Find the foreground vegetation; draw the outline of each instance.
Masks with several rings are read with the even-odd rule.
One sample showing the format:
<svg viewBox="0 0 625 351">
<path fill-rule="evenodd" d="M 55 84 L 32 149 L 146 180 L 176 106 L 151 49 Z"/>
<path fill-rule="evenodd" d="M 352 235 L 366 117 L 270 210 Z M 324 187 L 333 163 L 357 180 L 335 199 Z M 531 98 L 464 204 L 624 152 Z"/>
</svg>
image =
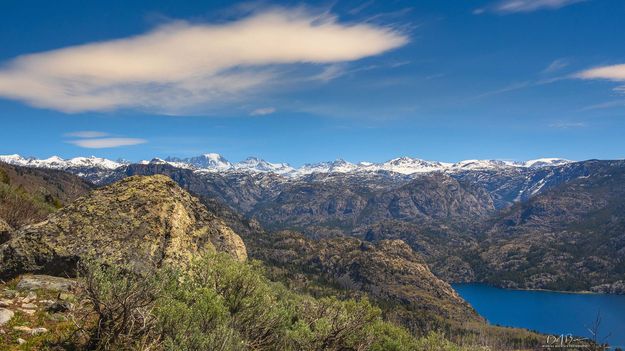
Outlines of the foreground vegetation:
<svg viewBox="0 0 625 351">
<path fill-rule="evenodd" d="M 271 282 L 263 276 L 259 263 L 240 263 L 223 254 L 203 256 L 185 270 L 168 269 L 148 278 L 135 275 L 120 267 L 105 267 L 94 263 L 84 266 L 85 297 L 93 309 L 88 316 L 82 316 L 85 325 L 80 328 L 82 338 L 74 339 L 75 345 L 89 349 L 142 350 L 151 349 L 174 350 L 464 350 L 436 333 L 417 340 L 404 329 L 383 321 L 380 310 L 365 299 L 341 301 L 332 297 L 316 299 L 307 295 L 293 293 L 280 284 Z"/>
<path fill-rule="evenodd" d="M 186 269 L 164 269 L 154 274 L 136 274 L 127 267 L 104 266 L 94 262 L 83 264 L 80 285 L 74 306 L 65 321 L 59 323 L 57 318 L 45 325 L 51 332 L 31 338 L 21 345 L 17 345 L 9 333 L 0 335 L 0 349 L 131 350 L 399 350 L 466 351 L 484 349 L 477 347 L 461 347 L 449 341 L 441 333 L 432 333 L 421 338 L 414 338 L 407 330 L 382 320 L 380 309 L 365 299 L 342 301 L 332 297 L 316 298 L 290 291 L 281 284 L 272 282 L 265 278 L 259 263 L 240 263 L 224 254 L 211 254 L 198 259 Z M 39 323 L 45 323 L 46 315 L 42 313 L 34 317 Z M 14 318 L 9 327 L 25 321 L 25 317 Z"/>
</svg>

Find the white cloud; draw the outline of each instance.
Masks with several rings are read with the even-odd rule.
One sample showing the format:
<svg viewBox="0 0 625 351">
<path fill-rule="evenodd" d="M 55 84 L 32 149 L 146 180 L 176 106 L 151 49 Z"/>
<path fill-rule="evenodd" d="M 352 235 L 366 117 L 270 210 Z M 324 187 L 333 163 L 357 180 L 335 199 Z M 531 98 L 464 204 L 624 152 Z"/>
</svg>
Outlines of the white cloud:
<svg viewBox="0 0 625 351">
<path fill-rule="evenodd" d="M 597 67 L 583 71 L 577 74 L 577 77 L 583 79 L 599 79 L 615 81 L 625 81 L 625 64 L 620 64 L 616 65 L 603 66 Z"/>
<path fill-rule="evenodd" d="M 393 29 L 369 24 L 340 24 L 335 17 L 326 14 L 316 15 L 301 9 L 272 9 L 235 21 L 216 24 L 193 24 L 181 21 L 160 26 L 148 33 L 127 38 L 86 44 L 17 57 L 0 68 L 0 96 L 25 102 L 34 106 L 72 112 L 112 110 L 122 108 L 136 108 L 164 113 L 172 113 L 199 105 L 209 106 L 243 98 L 254 88 L 264 88 L 278 78 L 275 70 L 278 65 L 309 63 L 328 64 L 351 61 L 382 53 L 406 44 L 409 38 Z"/>
<path fill-rule="evenodd" d="M 474 14 L 481 14 L 488 11 L 502 14 L 523 13 L 531 12 L 541 10 L 551 9 L 552 10 L 557 9 L 577 3 L 582 2 L 587 0 L 502 0 L 484 8 L 478 9 L 473 11 Z"/>
<path fill-rule="evenodd" d="M 74 132 L 66 133 L 65 136 L 83 138 L 95 138 L 104 137 L 109 135 L 109 133 L 96 131 L 78 131 Z"/>
<path fill-rule="evenodd" d="M 260 108 L 256 109 L 249 114 L 252 116 L 262 116 L 271 114 L 275 112 L 276 112 L 276 108 L 272 107 L 266 107 L 264 108 Z"/>
<path fill-rule="evenodd" d="M 585 70 L 576 74 L 575 77 L 579 79 L 592 80 L 606 80 L 616 82 L 618 83 L 625 82 L 625 64 L 619 64 L 615 65 L 601 66 Z M 623 105 L 623 100 L 616 100 L 590 106 L 585 108 L 585 110 L 602 109 L 606 108 L 619 107 Z M 618 94 L 625 94 L 625 85 L 621 84 L 611 89 Z"/>
<path fill-rule="evenodd" d="M 95 138 L 90 139 L 83 139 L 67 141 L 69 143 L 85 148 L 112 148 L 124 146 L 128 146 L 142 144 L 147 142 L 147 140 L 138 138 Z"/>
</svg>

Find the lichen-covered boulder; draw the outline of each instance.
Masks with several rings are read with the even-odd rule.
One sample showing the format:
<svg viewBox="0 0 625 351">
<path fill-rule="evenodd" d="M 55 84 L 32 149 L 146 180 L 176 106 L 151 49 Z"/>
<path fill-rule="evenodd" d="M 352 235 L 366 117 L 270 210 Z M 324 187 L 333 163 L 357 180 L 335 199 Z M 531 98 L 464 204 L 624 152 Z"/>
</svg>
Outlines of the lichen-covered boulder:
<svg viewBox="0 0 625 351">
<path fill-rule="evenodd" d="M 110 263 L 129 264 L 138 269 L 158 267 L 168 263 L 185 264 L 196 254 L 208 251 L 226 252 L 238 260 L 245 260 L 247 256 L 246 249 L 241 239 L 219 218 L 209 213 L 202 204 L 168 177 L 157 175 L 148 177 L 134 176 L 97 190 L 77 200 L 49 217 L 46 221 L 25 227 L 13 233 L 11 239 L 0 246 L 0 279 L 10 278 L 25 272 L 58 275 L 72 275 L 79 259 L 94 258 Z"/>
</svg>

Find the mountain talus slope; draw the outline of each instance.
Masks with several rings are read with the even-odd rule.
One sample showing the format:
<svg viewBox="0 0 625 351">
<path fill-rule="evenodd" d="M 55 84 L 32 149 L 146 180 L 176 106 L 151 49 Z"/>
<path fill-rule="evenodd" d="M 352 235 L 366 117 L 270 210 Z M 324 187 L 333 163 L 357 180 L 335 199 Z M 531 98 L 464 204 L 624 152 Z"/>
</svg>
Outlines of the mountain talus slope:
<svg viewBox="0 0 625 351">
<path fill-rule="evenodd" d="M 5 279 L 24 272 L 37 272 L 51 274 L 72 274 L 77 260 L 93 256 L 112 263 L 128 263 L 138 268 L 154 266 L 159 266 L 165 262 L 186 262 L 195 253 L 211 250 L 225 251 L 241 261 L 248 257 L 243 242 L 223 221 L 208 212 L 200 202 L 182 189 L 168 177 L 157 175 L 148 177 L 130 177 L 112 185 L 96 190 L 68 205 L 40 223 L 24 227 L 14 233 L 10 240 L 0 246 L 0 278 Z"/>
</svg>

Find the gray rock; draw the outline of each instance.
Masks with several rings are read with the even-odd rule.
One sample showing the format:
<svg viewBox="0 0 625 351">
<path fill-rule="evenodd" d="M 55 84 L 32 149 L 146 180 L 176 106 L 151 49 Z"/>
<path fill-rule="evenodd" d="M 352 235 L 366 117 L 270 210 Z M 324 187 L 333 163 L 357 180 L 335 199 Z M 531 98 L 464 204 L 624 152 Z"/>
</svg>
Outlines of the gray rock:
<svg viewBox="0 0 625 351">
<path fill-rule="evenodd" d="M 10 321 L 13 317 L 14 316 L 14 312 L 8 309 L 2 308 L 0 308 L 0 326 L 5 324 Z"/>
<path fill-rule="evenodd" d="M 34 290 L 41 289 L 57 291 L 68 291 L 72 290 L 76 283 L 74 280 L 64 278 L 45 275 L 23 275 L 17 285 L 17 288 L 21 290 Z M 36 297 L 36 293 L 34 296 Z"/>
</svg>

